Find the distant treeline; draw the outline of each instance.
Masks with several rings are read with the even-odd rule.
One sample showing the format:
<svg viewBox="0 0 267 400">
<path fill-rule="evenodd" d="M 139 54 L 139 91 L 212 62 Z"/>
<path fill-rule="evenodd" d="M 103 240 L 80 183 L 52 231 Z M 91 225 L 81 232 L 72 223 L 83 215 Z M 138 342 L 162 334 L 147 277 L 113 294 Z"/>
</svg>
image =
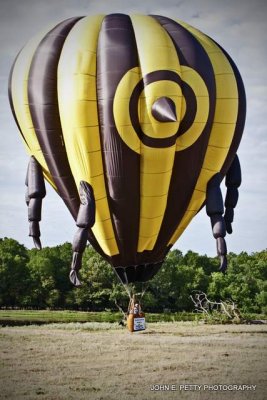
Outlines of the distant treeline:
<svg viewBox="0 0 267 400">
<path fill-rule="evenodd" d="M 128 296 L 115 274 L 111 266 L 107 263 L 89 245 L 85 251 L 83 262 L 83 267 L 80 273 L 83 284 L 81 288 L 74 288 L 70 283 L 68 278 L 72 255 L 71 244 L 67 243 L 53 247 L 47 247 L 40 251 L 33 249 L 29 250 L 15 240 L 8 238 L 0 239 L 0 307 L 71 309 L 99 311 L 110 309 L 117 310 L 115 303 L 127 308 Z M 230 253 L 228 257 L 229 264 L 227 274 L 218 273 L 218 257 L 213 258 L 190 251 L 184 255 L 178 250 L 173 250 L 169 254 L 163 266 L 157 275 L 150 281 L 143 299 L 145 310 L 152 312 L 161 312 L 167 309 L 173 312 L 184 311 L 193 311 L 194 307 L 189 295 L 197 291 L 204 291 L 211 300 L 234 300 L 241 312 L 266 313 L 267 309 L 267 250 L 251 254 L 243 252 L 238 255 Z M 141 286 L 136 289 L 141 290 Z"/>
</svg>

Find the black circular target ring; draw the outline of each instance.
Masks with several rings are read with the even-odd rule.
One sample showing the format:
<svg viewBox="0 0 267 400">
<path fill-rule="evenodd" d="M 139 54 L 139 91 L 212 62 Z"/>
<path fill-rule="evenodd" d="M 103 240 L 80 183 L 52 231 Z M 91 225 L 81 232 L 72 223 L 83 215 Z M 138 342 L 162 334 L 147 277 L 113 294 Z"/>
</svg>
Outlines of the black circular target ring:
<svg viewBox="0 0 267 400">
<path fill-rule="evenodd" d="M 193 123 L 196 115 L 197 107 L 197 102 L 195 94 L 191 87 L 185 82 L 181 78 L 178 74 L 172 71 L 164 70 L 158 70 L 147 74 L 138 83 L 135 87 L 132 93 L 129 104 L 129 111 L 132 125 L 141 142 L 149 147 L 160 148 L 172 147 L 175 143 L 177 138 L 188 130 Z M 140 95 L 146 86 L 152 83 L 163 80 L 172 81 L 179 85 L 186 102 L 186 111 L 184 116 L 176 133 L 170 137 L 164 138 L 153 138 L 144 133 L 140 124 L 138 113 L 138 103 Z"/>
</svg>

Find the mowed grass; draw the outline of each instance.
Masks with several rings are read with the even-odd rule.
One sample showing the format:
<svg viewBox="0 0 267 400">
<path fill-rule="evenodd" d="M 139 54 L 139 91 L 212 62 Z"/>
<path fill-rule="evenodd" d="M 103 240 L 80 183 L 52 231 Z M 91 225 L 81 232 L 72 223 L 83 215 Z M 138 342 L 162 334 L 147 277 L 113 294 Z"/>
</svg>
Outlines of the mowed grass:
<svg viewBox="0 0 267 400">
<path fill-rule="evenodd" d="M 95 312 L 73 311 L 65 310 L 61 311 L 43 310 L 0 310 L 0 324 L 4 325 L 10 322 L 15 325 L 22 323 L 28 324 L 33 323 L 42 323 L 44 324 L 56 322 L 66 323 L 73 322 L 114 322 L 118 321 L 121 317 L 121 313 L 117 312 L 117 313 L 109 311 L 103 312 Z"/>
<path fill-rule="evenodd" d="M 35 399 L 48 400 L 130 400 L 201 399 L 205 400 L 232 399 L 249 399 L 266 400 L 266 325 L 206 325 L 200 322 L 149 323 L 146 331 L 131 334 L 117 324 L 90 322 L 82 323 L 73 322 L 69 324 L 54 324 L 38 326 L 16 327 L 1 327 L 0 332 L 0 350 L 1 358 L 0 381 L 0 399 L 29 400 Z M 257 385 L 256 391 L 179 391 L 179 384 L 245 384 Z M 159 384 L 175 384 L 178 391 L 151 391 L 151 386 Z"/>
<path fill-rule="evenodd" d="M 0 325 L 9 325 L 16 326 L 14 325 L 44 324 L 58 322 L 62 323 L 77 322 L 105 322 L 116 323 L 122 319 L 122 313 L 118 312 L 110 311 L 95 312 L 75 311 L 61 310 L 63 311 L 41 310 L 0 310 Z M 182 312 L 178 313 L 151 313 L 147 314 L 147 322 L 157 322 L 161 321 L 165 322 L 184 321 L 191 321 L 203 319 L 204 315 L 188 312 Z"/>
</svg>

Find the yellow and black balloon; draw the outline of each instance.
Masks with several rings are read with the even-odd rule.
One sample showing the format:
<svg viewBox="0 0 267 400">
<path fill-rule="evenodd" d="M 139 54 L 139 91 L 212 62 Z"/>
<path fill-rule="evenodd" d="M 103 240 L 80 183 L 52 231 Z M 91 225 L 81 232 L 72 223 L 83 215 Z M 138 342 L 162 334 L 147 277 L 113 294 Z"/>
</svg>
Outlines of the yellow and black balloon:
<svg viewBox="0 0 267 400">
<path fill-rule="evenodd" d="M 228 54 L 212 39 L 185 23 L 160 16 L 111 14 L 71 18 L 64 21 L 33 38 L 19 53 L 10 72 L 9 95 L 12 110 L 30 157 L 27 179 L 27 203 L 29 207 L 30 234 L 34 239 L 37 247 L 41 247 L 39 227 L 41 202 L 45 194 L 43 175 L 60 195 L 77 223 L 78 229 L 73 245 L 72 282 L 79 284 L 76 273 L 81 264 L 81 255 L 88 240 L 103 257 L 110 262 L 123 282 L 147 281 L 158 271 L 170 249 L 200 209 L 207 203 L 207 193 L 210 186 L 211 199 L 207 209 L 217 241 L 218 254 L 223 257 L 227 254 L 224 242 L 225 227 L 230 234 L 241 176 L 236 154 L 244 127 L 246 103 L 243 83 L 236 66 Z M 222 199 L 218 188 L 224 176 L 228 182 L 228 198 L 225 202 L 226 212 L 222 209 Z"/>
</svg>

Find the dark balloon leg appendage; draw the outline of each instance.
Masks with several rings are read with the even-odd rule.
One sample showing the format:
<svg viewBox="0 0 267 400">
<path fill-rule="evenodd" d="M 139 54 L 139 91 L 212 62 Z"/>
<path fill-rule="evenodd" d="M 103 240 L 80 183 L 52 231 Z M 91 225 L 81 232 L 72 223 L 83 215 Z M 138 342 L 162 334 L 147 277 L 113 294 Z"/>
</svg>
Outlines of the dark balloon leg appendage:
<svg viewBox="0 0 267 400">
<path fill-rule="evenodd" d="M 95 202 L 93 190 L 91 186 L 87 182 L 81 181 L 79 190 L 80 200 L 81 201 L 77 218 L 76 223 L 78 229 L 76 233 L 74 238 L 72 247 L 73 253 L 70 275 L 69 274 L 70 280 L 76 287 L 81 286 L 81 283 L 78 276 L 78 272 L 82 265 L 82 256 L 87 244 L 88 236 L 88 229 L 94 225 L 95 219 Z"/>
<path fill-rule="evenodd" d="M 31 156 L 28 167 L 26 179 L 25 183 L 27 187 L 26 192 L 25 200 L 28 207 L 29 232 L 29 236 L 33 237 L 34 244 L 36 248 L 41 249 L 42 247 L 40 239 L 41 234 L 40 233 L 39 222 L 41 221 L 41 217 L 42 199 L 45 197 L 46 193 L 44 178 L 41 166 L 39 164 L 33 156 Z"/>
<path fill-rule="evenodd" d="M 79 227 L 78 230 L 75 235 L 73 242 L 72 248 L 73 252 L 71 268 L 70 275 L 70 280 L 73 284 L 73 285 L 77 287 L 82 285 L 77 274 L 81 267 L 82 263 L 82 257 L 84 250 L 85 250 L 88 238 L 88 229 Z"/>
<path fill-rule="evenodd" d="M 226 230 L 228 234 L 232 234 L 232 223 L 234 219 L 234 209 L 237 204 L 239 195 L 238 188 L 241 184 L 242 179 L 241 174 L 241 169 L 239 160 L 237 155 L 236 155 L 226 175 L 225 181 L 227 189 L 225 201 L 225 211 L 224 218 L 226 226 Z"/>
<path fill-rule="evenodd" d="M 216 174 L 209 182 L 207 188 L 207 193 L 206 210 L 207 214 L 210 218 L 212 227 L 213 235 L 216 240 L 217 249 L 217 253 L 220 258 L 220 271 L 225 272 L 227 268 L 227 250 L 226 243 L 224 238 L 226 234 L 226 230 L 224 218 L 223 219 L 224 208 L 222 195 L 220 187 L 221 178 L 220 174 Z"/>
</svg>

